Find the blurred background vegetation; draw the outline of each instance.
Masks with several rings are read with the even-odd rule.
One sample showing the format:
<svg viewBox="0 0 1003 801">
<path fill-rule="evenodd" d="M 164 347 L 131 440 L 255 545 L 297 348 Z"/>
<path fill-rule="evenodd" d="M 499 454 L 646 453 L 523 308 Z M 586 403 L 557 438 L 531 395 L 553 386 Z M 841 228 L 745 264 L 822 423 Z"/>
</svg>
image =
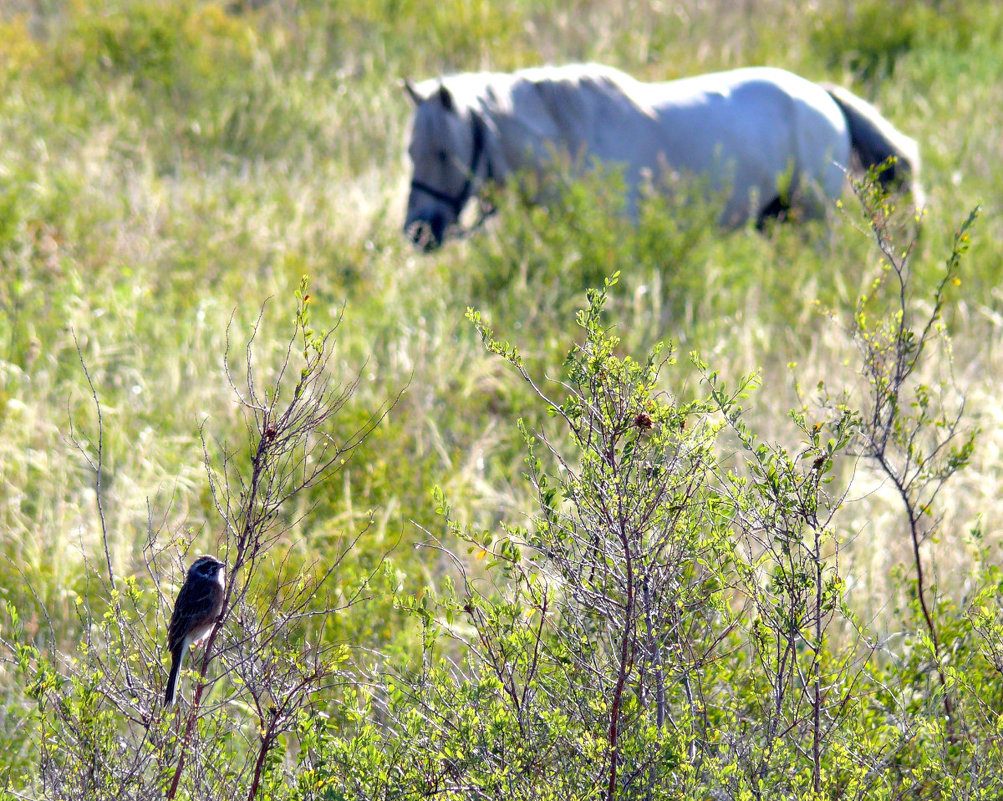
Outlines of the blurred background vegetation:
<svg viewBox="0 0 1003 801">
<path fill-rule="evenodd" d="M 635 229 L 608 212 L 617 202 L 603 185 L 581 185 L 558 208 L 527 208 L 510 196 L 486 229 L 427 257 L 414 252 L 400 234 L 408 174 L 404 148 L 410 108 L 399 82 L 450 72 L 595 59 L 651 81 L 758 63 L 851 87 L 919 142 L 930 203 L 914 260 L 920 305 L 948 253 L 953 232 L 977 203 L 984 207 L 946 317 L 953 333 L 954 377 L 967 397 L 966 418 L 980 430 L 972 465 L 939 500 L 945 535 L 929 545 L 939 595 L 963 606 L 975 554 L 998 560 L 1003 520 L 999 483 L 1003 233 L 1003 6 L 974 0 L 702 0 L 557 3 L 552 0 L 352 0 L 348 2 L 0 0 L 0 598 L 18 605 L 29 636 L 47 637 L 46 616 L 69 654 L 82 633 L 74 606 L 91 591 L 90 574 L 102 557 L 93 475 L 85 457 L 97 443 L 95 392 L 103 411 L 104 505 L 116 574 L 141 575 L 147 542 L 176 559 L 183 546 L 213 553 L 219 533 L 202 463 L 201 430 L 212 440 L 240 444 L 247 436 L 223 369 L 228 330 L 235 365 L 265 303 L 255 356 L 267 370 L 284 351 L 301 275 L 310 275 L 316 323 L 345 314 L 338 336 L 338 369 L 363 379 L 334 435 L 351 433 L 383 402 L 407 391 L 334 483 L 313 489 L 288 516 L 298 522 L 276 557 L 312 564 L 364 529 L 337 582 L 354 587 L 387 555 L 401 586 L 416 593 L 438 584 L 447 566 L 438 552 L 413 548 L 431 532 L 447 536 L 431 495 L 440 486 L 460 524 L 491 533 L 503 522 L 524 523 L 534 506 L 516 421 L 546 422 L 528 389 L 485 349 L 464 311 L 472 306 L 523 350 L 534 376 L 557 376 L 575 334 L 573 313 L 605 276 L 622 271 L 606 307 L 624 353 L 642 354 L 658 341 L 672 341 L 682 354 L 695 350 L 726 378 L 760 370 L 764 387 L 747 411 L 764 437 L 796 446 L 798 434 L 782 411 L 798 404 L 792 383 L 854 386 L 853 345 L 847 329 L 856 299 L 879 271 L 879 256 L 850 194 L 825 223 L 721 233 L 705 209 L 655 202 Z M 844 531 L 848 603 L 879 629 L 893 626 L 905 596 L 893 576 L 911 557 L 894 494 L 863 467 L 854 473 Z M 329 635 L 360 648 L 411 653 L 421 637 L 387 593 L 342 615 Z M 31 765 L 25 701 L 12 673 L 0 668 L 0 763 Z M 680 369 L 667 389 L 682 399 L 694 395 L 700 375 Z M 170 613 L 148 582 L 150 615 Z"/>
</svg>

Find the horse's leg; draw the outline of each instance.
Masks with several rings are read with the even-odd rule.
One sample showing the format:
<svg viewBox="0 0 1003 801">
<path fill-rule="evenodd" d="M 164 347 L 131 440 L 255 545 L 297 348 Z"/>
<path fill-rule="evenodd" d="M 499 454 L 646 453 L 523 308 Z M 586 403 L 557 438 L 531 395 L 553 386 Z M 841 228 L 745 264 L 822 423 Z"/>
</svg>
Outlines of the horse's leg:
<svg viewBox="0 0 1003 801">
<path fill-rule="evenodd" d="M 756 229 L 761 232 L 764 230 L 768 222 L 772 220 L 781 221 L 786 221 L 791 207 L 789 201 L 778 195 L 763 208 L 761 210 L 757 216 L 756 223 Z"/>
</svg>

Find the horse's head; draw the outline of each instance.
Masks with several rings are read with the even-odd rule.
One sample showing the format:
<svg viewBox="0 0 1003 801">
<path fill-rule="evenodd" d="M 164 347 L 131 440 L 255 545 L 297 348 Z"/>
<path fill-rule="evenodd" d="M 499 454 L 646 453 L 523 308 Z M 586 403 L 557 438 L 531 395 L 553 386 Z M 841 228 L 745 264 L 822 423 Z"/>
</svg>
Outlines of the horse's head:
<svg viewBox="0 0 1003 801">
<path fill-rule="evenodd" d="M 474 192 L 479 173 L 490 173 L 487 164 L 484 123 L 478 116 L 458 106 L 449 90 L 441 83 L 427 81 L 415 88 L 407 81 L 405 87 L 416 107 L 408 151 L 413 168 L 404 229 L 405 234 L 418 246 L 427 251 L 440 247 L 448 227 L 457 223 L 464 206 Z"/>
</svg>

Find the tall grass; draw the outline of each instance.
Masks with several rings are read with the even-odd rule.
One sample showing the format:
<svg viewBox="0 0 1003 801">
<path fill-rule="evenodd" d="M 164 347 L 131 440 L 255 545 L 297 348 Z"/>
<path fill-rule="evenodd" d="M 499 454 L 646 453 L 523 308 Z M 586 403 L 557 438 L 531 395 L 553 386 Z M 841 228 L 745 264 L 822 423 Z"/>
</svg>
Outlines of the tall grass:
<svg viewBox="0 0 1003 801">
<path fill-rule="evenodd" d="M 90 0 L 77 3 L 19 2 L 0 5 L 0 592 L 21 609 L 29 634 L 43 638 L 46 614 L 69 650 L 80 634 L 73 604 L 87 593 L 100 531 L 93 470 L 98 402 L 103 416 L 105 481 L 102 491 L 116 572 L 132 574 L 147 539 L 211 551 L 217 538 L 201 460 L 200 431 L 220 440 L 239 438 L 241 422 L 222 369 L 227 342 L 245 342 L 264 304 L 268 323 L 257 340 L 263 364 L 280 348 L 302 274 L 312 276 L 315 316 L 344 314 L 339 346 L 345 375 L 361 369 L 362 381 L 341 424 L 347 432 L 403 386 L 408 390 L 334 485 L 313 489 L 301 536 L 287 544 L 308 559 L 359 528 L 370 509 L 377 516 L 356 550 L 355 574 L 364 575 L 389 549 L 402 584 L 436 583 L 442 565 L 432 552 L 410 548 L 437 524 L 431 490 L 442 486 L 460 523 L 488 529 L 530 513 L 517 419 L 533 407 L 528 396 L 484 350 L 464 314 L 469 305 L 513 338 L 533 343 L 534 369 L 556 375 L 572 339 L 572 312 L 607 274 L 623 273 L 606 310 L 626 352 L 643 352 L 662 339 L 699 352 L 727 377 L 759 369 L 766 389 L 749 413 L 762 432 L 781 441 L 797 436 L 779 411 L 796 403 L 791 383 L 853 382 L 851 338 L 823 309 L 846 318 L 881 266 L 851 198 L 822 225 L 722 233 L 701 210 L 654 201 L 637 229 L 611 214 L 601 187 L 582 185 L 562 208 L 527 208 L 512 196 L 483 231 L 427 257 L 414 253 L 399 234 L 407 179 L 403 150 L 409 108 L 398 81 L 452 70 L 513 68 L 548 61 L 595 58 L 651 80 L 759 62 L 852 86 L 920 142 L 930 206 L 915 262 L 920 283 L 934 275 L 955 227 L 978 202 L 985 209 L 949 313 L 958 383 L 967 395 L 966 415 L 982 429 L 972 466 L 941 501 L 946 537 L 932 544 L 938 594 L 963 604 L 973 548 L 962 536 L 975 528 L 993 556 L 1003 543 L 998 386 L 1003 299 L 1000 294 L 1003 174 L 1000 9 L 993 3 L 753 2 L 616 3 L 488 2 L 219 3 Z M 889 575 L 910 557 L 888 487 L 862 466 L 850 495 L 865 498 L 852 524 L 850 602 L 871 614 L 892 613 Z M 380 599 L 340 622 L 339 637 L 378 648 L 413 644 L 417 635 Z M 0 685 L 14 716 L 23 708 L 19 691 L 0 667 Z M 15 733 L 8 751 L 25 747 Z"/>
</svg>

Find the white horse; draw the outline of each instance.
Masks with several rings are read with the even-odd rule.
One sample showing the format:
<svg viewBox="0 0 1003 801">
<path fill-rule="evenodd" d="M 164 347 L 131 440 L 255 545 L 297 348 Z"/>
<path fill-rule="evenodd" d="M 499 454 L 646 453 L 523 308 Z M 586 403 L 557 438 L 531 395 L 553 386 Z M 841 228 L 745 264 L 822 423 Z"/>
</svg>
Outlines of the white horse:
<svg viewBox="0 0 1003 801">
<path fill-rule="evenodd" d="M 466 73 L 405 85 L 415 105 L 409 148 L 413 171 L 404 229 L 414 242 L 427 250 L 440 245 L 447 229 L 456 224 L 465 205 L 488 182 L 502 183 L 511 172 L 529 170 L 544 178 L 560 156 L 584 168 L 597 164 L 623 169 L 628 213 L 635 215 L 639 194 L 646 181 L 665 189 L 673 175 L 687 175 L 708 181 L 709 189 L 727 199 L 719 221 L 729 227 L 779 214 L 796 204 L 805 215 L 818 216 L 841 192 L 852 153 L 865 169 L 894 156 L 898 160 L 882 174 L 882 182 L 908 184 L 920 204 L 918 147 L 867 102 L 839 87 L 819 85 L 779 68 L 753 67 L 659 83 L 642 83 L 613 68 L 592 64 L 534 68 L 510 73 Z"/>
</svg>

